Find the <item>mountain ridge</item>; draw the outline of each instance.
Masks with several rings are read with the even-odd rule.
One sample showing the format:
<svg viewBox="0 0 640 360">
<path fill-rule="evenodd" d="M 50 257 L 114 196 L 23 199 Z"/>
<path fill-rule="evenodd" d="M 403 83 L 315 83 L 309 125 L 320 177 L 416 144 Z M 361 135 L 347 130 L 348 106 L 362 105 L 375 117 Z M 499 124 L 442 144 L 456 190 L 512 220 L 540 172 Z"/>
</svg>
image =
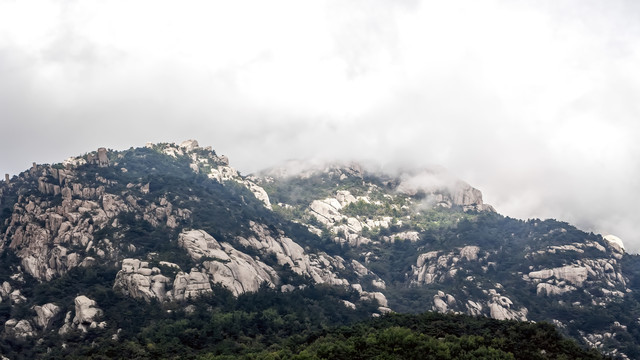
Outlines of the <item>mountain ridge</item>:
<svg viewBox="0 0 640 360">
<path fill-rule="evenodd" d="M 585 233 L 567 224 L 551 220 L 517 220 L 502 216 L 484 202 L 480 191 L 436 169 L 385 175 L 356 164 L 331 164 L 295 172 L 272 169 L 243 177 L 210 147 L 201 148 L 195 139 L 178 144 L 148 144 L 143 148 L 115 151 L 102 149 L 52 165 L 37 165 L 0 185 L 0 250 L 5 258 L 0 298 L 11 306 L 3 311 L 4 334 L 10 338 L 33 339 L 52 330 L 61 335 L 102 330 L 117 336 L 118 326 L 105 315 L 100 302 L 81 293 L 66 302 L 36 293 L 49 284 L 81 272 L 105 269 L 101 276 L 115 293 L 151 304 L 181 302 L 216 293 L 221 286 L 235 298 L 267 288 L 286 293 L 310 286 L 335 286 L 347 290 L 339 304 L 348 309 L 370 308 L 375 317 L 392 311 L 411 312 L 430 310 L 526 321 L 551 321 L 567 335 L 618 358 L 634 357 L 640 350 L 634 343 L 640 333 L 637 322 L 631 320 L 640 307 L 636 295 L 637 257 L 626 253 L 615 239 Z M 579 318 L 595 311 L 601 321 L 592 323 Z M 623 303 L 630 314 L 614 314 Z"/>
</svg>

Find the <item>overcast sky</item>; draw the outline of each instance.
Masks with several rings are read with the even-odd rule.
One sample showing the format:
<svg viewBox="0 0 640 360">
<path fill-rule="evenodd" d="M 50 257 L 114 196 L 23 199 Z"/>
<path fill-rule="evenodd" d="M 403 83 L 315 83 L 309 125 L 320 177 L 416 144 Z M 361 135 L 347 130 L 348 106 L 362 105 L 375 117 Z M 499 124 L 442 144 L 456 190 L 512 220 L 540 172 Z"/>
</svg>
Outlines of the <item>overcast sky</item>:
<svg viewBox="0 0 640 360">
<path fill-rule="evenodd" d="M 369 159 L 389 167 L 398 163 L 412 167 L 441 165 L 484 192 L 485 200 L 503 214 L 524 219 L 555 217 L 594 232 L 621 236 L 630 251 L 640 249 L 640 2 L 635 0 L 463 1 L 111 1 L 0 1 L 0 173 L 18 174 L 33 163 L 53 163 L 103 146 L 120 150 L 150 142 L 180 142 L 191 137 L 230 157 L 231 163 L 245 174 L 292 158 Z"/>
</svg>

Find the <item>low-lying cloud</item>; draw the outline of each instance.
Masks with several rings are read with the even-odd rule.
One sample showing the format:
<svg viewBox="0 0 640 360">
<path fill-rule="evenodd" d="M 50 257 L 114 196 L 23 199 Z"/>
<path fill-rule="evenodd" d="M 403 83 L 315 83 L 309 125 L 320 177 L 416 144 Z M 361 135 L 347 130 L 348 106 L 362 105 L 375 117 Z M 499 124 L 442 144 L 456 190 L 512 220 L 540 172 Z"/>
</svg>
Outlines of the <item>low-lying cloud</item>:
<svg viewBox="0 0 640 360">
<path fill-rule="evenodd" d="M 636 100 L 640 89 L 640 25 L 634 17 L 640 9 L 636 1 L 583 2 L 465 1 L 440 2 L 324 1 L 311 4 L 294 1 L 213 3 L 212 2 L 41 1 L 38 6 L 0 0 L 0 130 L 1 173 L 17 174 L 33 162 L 50 163 L 103 146 L 120 149 L 163 141 L 179 142 L 192 137 L 230 157 L 232 164 L 246 174 L 294 158 L 368 160 L 384 168 L 418 168 L 440 164 L 484 193 L 484 199 L 502 213 L 517 217 L 556 217 L 595 232 L 617 234 L 634 252 L 640 248 L 636 204 L 640 203 L 640 144 L 640 103 Z"/>
</svg>

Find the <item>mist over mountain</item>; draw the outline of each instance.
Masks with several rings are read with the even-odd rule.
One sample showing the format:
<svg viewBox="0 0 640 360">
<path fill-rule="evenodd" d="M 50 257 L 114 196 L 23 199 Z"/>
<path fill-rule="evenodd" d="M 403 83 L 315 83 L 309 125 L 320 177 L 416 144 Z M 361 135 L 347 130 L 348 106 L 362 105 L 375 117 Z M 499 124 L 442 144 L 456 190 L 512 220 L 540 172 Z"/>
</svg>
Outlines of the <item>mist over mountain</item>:
<svg viewBox="0 0 640 360">
<path fill-rule="evenodd" d="M 322 0 L 308 5 L 289 0 L 224 2 L 195 0 L 187 4 L 170 0 L 132 4 L 128 2 L 88 0 L 80 2 L 41 0 L 36 10 L 28 3 L 0 0 L 0 154 L 0 176 L 17 174 L 35 162 L 50 163 L 97 146 L 120 150 L 150 142 L 170 142 L 195 136 L 233 159 L 233 165 L 245 175 L 293 158 L 350 161 L 374 160 L 378 166 L 393 167 L 401 163 L 411 169 L 440 165 L 483 191 L 485 199 L 498 210 L 519 218 L 560 218 L 596 233 L 614 233 L 624 239 L 631 253 L 640 250 L 637 210 L 640 147 L 637 96 L 640 89 L 640 28 L 636 16 L 640 8 L 636 0 L 589 1 L 430 1 Z"/>
<path fill-rule="evenodd" d="M 340 349 L 328 350 L 322 341 L 314 343 L 320 330 L 383 316 L 382 323 L 366 323 L 376 337 L 376 351 L 383 352 L 392 331 L 401 341 L 419 341 L 434 352 L 433 333 L 431 321 L 462 322 L 467 330 L 453 333 L 445 346 L 519 357 L 547 353 L 552 357 L 584 351 L 584 359 L 603 354 L 626 360 L 640 355 L 639 257 L 625 252 L 625 243 L 616 236 L 587 233 L 561 220 L 516 219 L 505 216 L 484 201 L 482 192 L 441 168 L 387 169 L 350 162 L 315 162 L 293 161 L 243 177 L 231 164 L 229 158 L 190 139 L 179 144 L 161 143 L 120 151 L 103 148 L 53 164 L 34 164 L 31 168 L 0 183 L 0 319 L 3 323 L 0 352 L 11 357 L 77 357 L 178 356 L 268 356 L 270 351 L 286 358 L 308 350 L 319 356 L 344 356 L 357 349 L 357 331 Z M 393 313 L 420 313 L 425 311 L 486 317 L 511 323 L 482 323 L 467 317 L 387 317 Z M 526 336 L 527 331 L 549 340 L 525 345 L 509 337 Z M 513 328 L 487 334 L 486 326 Z M 529 321 L 553 324 L 527 327 Z"/>
</svg>

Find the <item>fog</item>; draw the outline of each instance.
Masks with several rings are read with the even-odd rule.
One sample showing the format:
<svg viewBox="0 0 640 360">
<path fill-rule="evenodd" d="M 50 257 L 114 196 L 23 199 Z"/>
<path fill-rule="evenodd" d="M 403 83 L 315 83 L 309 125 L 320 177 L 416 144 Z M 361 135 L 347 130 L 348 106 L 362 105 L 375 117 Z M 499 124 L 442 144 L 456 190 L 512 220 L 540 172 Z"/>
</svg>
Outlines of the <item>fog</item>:
<svg viewBox="0 0 640 360">
<path fill-rule="evenodd" d="M 389 169 L 440 166 L 484 192 L 484 200 L 503 214 L 520 218 L 557 218 L 593 232 L 620 236 L 629 250 L 637 252 L 640 246 L 638 205 L 640 201 L 640 100 L 640 3 L 633 1 L 371 1 L 189 1 L 53 1 L 25 2 L 0 0 L 0 173 L 18 174 L 34 163 L 55 163 L 103 146 L 115 149 L 143 146 L 146 142 L 178 142 L 192 138 L 230 157 L 231 164 L 245 174 L 292 159 L 365 160 Z"/>
</svg>

